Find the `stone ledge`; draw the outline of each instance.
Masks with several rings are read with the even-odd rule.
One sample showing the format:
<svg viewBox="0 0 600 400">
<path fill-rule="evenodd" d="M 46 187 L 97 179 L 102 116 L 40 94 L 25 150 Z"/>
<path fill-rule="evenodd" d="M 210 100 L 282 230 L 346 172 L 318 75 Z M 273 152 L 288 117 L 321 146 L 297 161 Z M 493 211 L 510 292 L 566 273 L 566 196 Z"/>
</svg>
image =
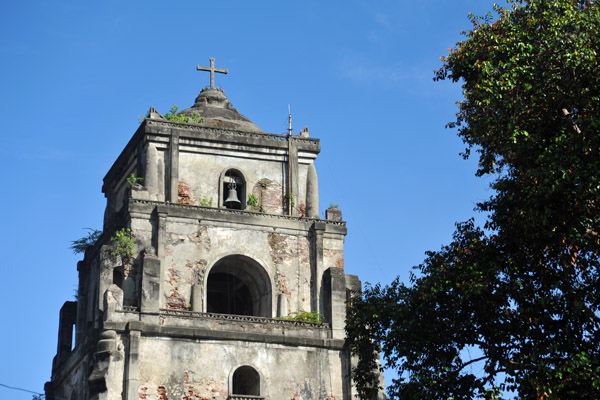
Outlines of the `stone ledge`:
<svg viewBox="0 0 600 400">
<path fill-rule="evenodd" d="M 309 328 L 316 329 L 328 329 L 328 323 L 321 323 L 302 321 L 279 319 L 263 317 L 228 314 L 206 313 L 190 311 L 179 310 L 161 309 L 159 315 L 164 316 L 176 316 L 190 318 L 201 318 L 223 320 L 227 321 L 246 322 L 265 324 L 284 325 L 282 326 Z"/>
<path fill-rule="evenodd" d="M 150 214 L 158 207 L 160 211 L 166 213 L 170 216 L 189 218 L 189 212 L 193 213 L 193 218 L 200 219 L 213 219 L 221 222 L 248 223 L 255 225 L 262 225 L 269 226 L 280 225 L 274 222 L 279 221 L 285 224 L 294 223 L 287 228 L 298 229 L 297 223 L 305 224 L 301 229 L 308 230 L 314 223 L 326 228 L 330 233 L 347 234 L 346 221 L 333 221 L 314 218 L 289 216 L 285 215 L 259 213 L 250 211 L 234 210 L 223 208 L 205 207 L 192 205 L 137 199 L 129 199 L 129 212 L 143 212 Z"/>
<path fill-rule="evenodd" d="M 331 338 L 331 332 L 329 324 L 277 319 L 262 317 L 225 314 L 206 313 L 183 310 L 172 310 L 162 309 L 158 312 L 137 312 L 130 309 L 115 310 L 115 314 L 108 321 L 116 323 L 121 322 L 129 322 L 129 330 L 142 330 L 142 324 L 152 324 L 167 327 L 177 327 L 212 331 L 214 336 L 219 332 L 231 332 L 266 335 L 270 337 L 279 336 L 314 339 L 322 340 Z"/>
<path fill-rule="evenodd" d="M 287 336 L 281 332 L 273 333 L 258 333 L 243 331 L 234 331 L 207 329 L 183 326 L 159 325 L 152 323 L 146 323 L 138 321 L 123 321 L 119 322 L 107 321 L 104 324 L 104 329 L 110 329 L 122 333 L 132 330 L 140 331 L 143 336 L 165 337 L 196 340 L 214 340 L 270 343 L 291 346 L 301 346 L 339 350 L 344 350 L 344 340 L 327 338 L 318 338 L 291 336 Z"/>
</svg>

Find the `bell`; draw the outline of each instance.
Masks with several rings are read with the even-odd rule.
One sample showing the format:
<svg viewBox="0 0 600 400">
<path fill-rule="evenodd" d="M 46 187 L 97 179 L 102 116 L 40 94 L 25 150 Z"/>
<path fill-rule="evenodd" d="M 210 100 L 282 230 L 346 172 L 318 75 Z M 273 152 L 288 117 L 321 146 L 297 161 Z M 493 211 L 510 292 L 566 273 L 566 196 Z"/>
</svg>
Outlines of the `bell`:
<svg viewBox="0 0 600 400">
<path fill-rule="evenodd" d="M 241 204 L 240 200 L 238 198 L 235 183 L 230 183 L 229 185 L 228 196 L 224 203 L 225 203 L 226 206 L 234 207 L 242 205 Z"/>
</svg>

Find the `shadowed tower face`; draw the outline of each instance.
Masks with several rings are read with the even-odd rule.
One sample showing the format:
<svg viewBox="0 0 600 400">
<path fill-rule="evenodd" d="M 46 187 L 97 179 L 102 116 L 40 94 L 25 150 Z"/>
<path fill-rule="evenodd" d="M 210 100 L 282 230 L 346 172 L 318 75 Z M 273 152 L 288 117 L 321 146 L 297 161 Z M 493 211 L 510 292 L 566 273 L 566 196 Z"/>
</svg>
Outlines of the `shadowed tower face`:
<svg viewBox="0 0 600 400">
<path fill-rule="evenodd" d="M 280 135 L 266 133 L 235 109 L 222 90 L 214 87 L 214 74 L 220 72 L 211 60 L 211 78 L 211 86 L 202 90 L 191 107 L 180 112 L 180 121 L 167 120 L 152 108 L 104 178 L 102 190 L 107 199 L 102 236 L 86 250 L 77 267 L 79 281 L 77 302 L 66 302 L 60 313 L 58 352 L 54 360 L 51 381 L 46 384 L 46 400 L 114 400 L 203 398 L 237 400 L 324 399 L 351 400 L 355 393 L 350 371 L 353 360 L 344 345 L 344 324 L 347 297 L 361 288 L 359 278 L 344 273 L 344 239 L 347 231 L 340 210 L 328 209 L 320 219 L 317 175 L 314 163 L 320 151 L 320 141 L 309 136 L 307 127 L 298 134 Z M 127 256 L 120 255 L 112 239 L 117 231 L 127 236 L 134 248 Z M 322 324 L 289 319 L 303 311 L 323 315 Z M 133 185 L 127 183 L 132 175 L 143 179 Z M 76 328 L 75 348 L 71 344 L 73 324 Z"/>
</svg>

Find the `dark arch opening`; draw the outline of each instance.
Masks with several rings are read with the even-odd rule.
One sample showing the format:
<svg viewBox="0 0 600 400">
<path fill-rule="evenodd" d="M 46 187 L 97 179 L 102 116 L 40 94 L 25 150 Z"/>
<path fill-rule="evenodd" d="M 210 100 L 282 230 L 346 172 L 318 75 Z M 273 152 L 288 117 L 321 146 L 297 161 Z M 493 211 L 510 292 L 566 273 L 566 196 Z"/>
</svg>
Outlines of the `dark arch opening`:
<svg viewBox="0 0 600 400">
<path fill-rule="evenodd" d="M 231 255 L 219 260 L 210 270 L 207 280 L 207 307 L 206 311 L 215 313 L 272 317 L 271 285 L 268 274 L 257 262 L 248 257 L 240 255 Z"/>
<path fill-rule="evenodd" d="M 234 372 L 232 381 L 232 391 L 234 395 L 260 396 L 260 376 L 257 371 L 253 368 L 249 366 L 241 366 Z"/>
<path fill-rule="evenodd" d="M 235 275 L 223 272 L 224 273 L 214 273 L 209 276 L 209 283 L 207 295 L 208 312 L 227 314 L 248 315 L 253 315 L 253 298 L 247 285 Z"/>
</svg>

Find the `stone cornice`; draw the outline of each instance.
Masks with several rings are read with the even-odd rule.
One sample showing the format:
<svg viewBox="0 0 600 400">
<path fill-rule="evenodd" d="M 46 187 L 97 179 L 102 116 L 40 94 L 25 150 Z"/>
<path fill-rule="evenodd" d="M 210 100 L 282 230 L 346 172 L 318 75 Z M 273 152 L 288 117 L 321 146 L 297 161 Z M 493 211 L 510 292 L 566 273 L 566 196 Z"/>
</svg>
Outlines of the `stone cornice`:
<svg viewBox="0 0 600 400">
<path fill-rule="evenodd" d="M 287 147 L 287 143 L 291 140 L 297 144 L 301 150 L 310 150 L 320 152 L 320 140 L 316 138 L 282 135 L 276 134 L 241 131 L 221 128 L 211 128 L 191 123 L 181 123 L 163 120 L 147 119 L 145 123 L 146 133 L 162 133 L 166 129 L 175 129 L 180 130 L 180 137 L 191 136 L 189 137 L 200 136 L 217 141 L 230 142 L 242 141 L 248 143 L 278 147 Z"/>
<path fill-rule="evenodd" d="M 206 207 L 192 205 L 136 199 L 129 199 L 129 212 L 150 214 L 156 209 L 171 216 L 185 218 L 192 218 L 206 220 L 224 221 L 238 223 L 249 223 L 253 225 L 275 226 L 283 228 L 295 229 L 299 228 L 298 224 L 301 224 L 301 229 L 307 230 L 315 224 L 324 225 L 327 232 L 330 233 L 347 234 L 346 221 L 334 221 L 315 218 L 289 216 L 285 215 L 271 214 L 222 208 Z"/>
<path fill-rule="evenodd" d="M 312 159 L 320 152 L 320 140 L 316 138 L 241 131 L 221 128 L 212 128 L 190 123 L 181 123 L 147 118 L 139 127 L 104 178 L 103 193 L 108 193 L 107 183 L 115 181 L 115 178 L 123 175 L 127 166 L 143 143 L 143 141 L 148 139 L 149 135 L 169 137 L 175 133 L 184 144 L 193 145 L 194 141 L 201 140 L 224 144 L 230 144 L 242 146 L 242 150 L 249 147 L 265 149 L 276 149 L 287 150 L 290 140 L 296 145 L 300 153 L 313 154 Z"/>
</svg>

